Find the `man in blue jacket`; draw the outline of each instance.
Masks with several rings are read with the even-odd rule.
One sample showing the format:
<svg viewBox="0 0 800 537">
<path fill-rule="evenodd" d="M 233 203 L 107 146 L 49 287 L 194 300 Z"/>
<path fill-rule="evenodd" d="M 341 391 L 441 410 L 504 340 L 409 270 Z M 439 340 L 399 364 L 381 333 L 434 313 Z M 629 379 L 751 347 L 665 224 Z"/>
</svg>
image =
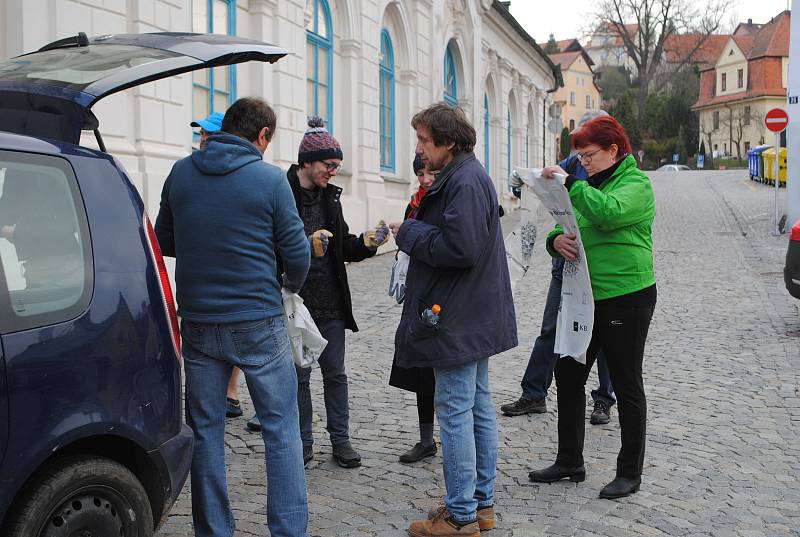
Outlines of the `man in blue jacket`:
<svg viewBox="0 0 800 537">
<path fill-rule="evenodd" d="M 395 360 L 399 367 L 433 367 L 435 375 L 435 412 L 440 425 L 446 492 L 444 504 L 431 510 L 427 519 L 413 523 L 409 529 L 411 537 L 480 536 L 480 530 L 494 527 L 494 487 L 497 453 L 497 435 L 494 410 L 488 379 L 488 358 L 517 345 L 516 324 L 510 281 L 499 218 L 498 199 L 491 179 L 473 153 L 477 134 L 461 109 L 438 103 L 416 114 L 411 121 L 417 135 L 417 152 L 429 170 L 440 172 L 420 204 L 416 218 L 392 225 L 398 247 L 410 256 L 406 293 L 401 320 L 395 336 Z"/>
<path fill-rule="evenodd" d="M 276 129 L 276 113 L 262 99 L 246 98 L 236 101 L 225 114 L 221 132 L 210 136 L 204 148 L 175 163 L 164 185 L 155 229 L 163 254 L 176 257 L 176 282 L 186 379 L 186 420 L 195 433 L 191 474 L 194 533 L 197 537 L 232 537 L 235 524 L 227 491 L 224 450 L 225 394 L 232 367 L 239 367 L 245 376 L 262 428 L 268 477 L 267 506 L 269 533 L 274 537 L 307 537 L 308 516 L 306 488 L 297 410 L 297 376 L 284 326 L 281 287 L 276 267 L 276 254 L 281 256 L 284 270 L 283 285 L 293 291 L 301 289 L 310 263 L 309 246 L 283 171 L 262 159 Z"/>
</svg>

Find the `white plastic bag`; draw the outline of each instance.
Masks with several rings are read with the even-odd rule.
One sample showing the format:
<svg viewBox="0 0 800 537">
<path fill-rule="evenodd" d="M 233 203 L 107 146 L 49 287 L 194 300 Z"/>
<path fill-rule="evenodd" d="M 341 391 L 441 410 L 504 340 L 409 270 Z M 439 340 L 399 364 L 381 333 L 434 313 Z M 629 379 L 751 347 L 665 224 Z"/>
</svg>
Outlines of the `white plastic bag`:
<svg viewBox="0 0 800 537">
<path fill-rule="evenodd" d="M 534 247 L 537 236 L 536 213 L 540 205 L 538 198 L 533 194 L 523 180 L 523 184 L 521 187 L 519 208 L 517 210 L 520 221 L 520 226 L 507 234 L 504 240 L 512 291 L 515 289 L 517 283 L 525 276 L 531 265 Z M 513 171 L 519 177 L 524 177 L 528 175 L 529 169 L 521 168 Z"/>
<path fill-rule="evenodd" d="M 542 178 L 540 170 L 532 170 L 525 180 L 565 233 L 575 233 L 578 246 L 578 255 L 575 261 L 565 261 L 563 273 L 561 301 L 557 320 L 554 352 L 563 357 L 570 356 L 582 364 L 586 364 L 586 353 L 592 336 L 594 317 L 594 303 L 585 252 L 569 195 L 563 184 L 563 180 Z"/>
<path fill-rule="evenodd" d="M 402 251 L 398 251 L 396 259 L 392 267 L 388 292 L 389 295 L 394 297 L 398 304 L 402 303 L 404 299 L 406 287 L 406 278 L 410 259 L 409 255 Z"/>
<path fill-rule="evenodd" d="M 296 293 L 291 292 L 284 288 L 282 294 L 284 309 L 284 321 L 295 364 L 301 367 L 310 367 L 317 362 L 328 341 L 323 338 L 304 303 L 303 299 Z"/>
</svg>

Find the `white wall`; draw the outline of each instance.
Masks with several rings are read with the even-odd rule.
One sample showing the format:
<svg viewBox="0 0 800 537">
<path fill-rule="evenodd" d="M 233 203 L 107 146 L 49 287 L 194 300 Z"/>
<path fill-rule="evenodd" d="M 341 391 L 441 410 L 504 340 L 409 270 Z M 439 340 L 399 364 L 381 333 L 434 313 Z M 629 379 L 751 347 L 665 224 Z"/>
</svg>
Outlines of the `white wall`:
<svg viewBox="0 0 800 537">
<path fill-rule="evenodd" d="M 334 134 L 342 145 L 346 157 L 336 183 L 344 188 L 343 201 L 346 217 L 353 232 L 359 232 L 382 218 L 388 221 L 399 219 L 416 182 L 411 169 L 415 140 L 409 121 L 413 113 L 442 98 L 444 49 L 453 40 L 458 51 L 459 100 L 478 131 L 477 157 L 483 161 L 483 96 L 488 76 L 493 76 L 491 175 L 502 198 L 507 172 L 506 113 L 511 92 L 515 95 L 513 142 L 514 165 L 525 165 L 525 134 L 530 128 L 530 161 L 555 160 L 555 140 L 542 139 L 542 106 L 553 101 L 546 91 L 554 86 L 553 74 L 544 60 L 496 13 L 488 0 L 329 0 L 334 24 Z M 192 88 L 190 73 L 146 85 L 105 98 L 94 108 L 108 150 L 120 158 L 143 197 L 151 217 L 157 213 L 161 186 L 174 161 L 191 152 Z M 256 95 L 268 99 L 278 114 L 278 132 L 265 157 L 284 168 L 296 160 L 298 144 L 306 127 L 306 67 L 305 0 L 237 0 L 236 19 L 237 34 L 277 44 L 295 52 L 273 65 L 256 63 L 237 65 L 237 97 Z M 5 0 L 0 3 L 0 55 L 7 57 L 31 51 L 51 41 L 83 31 L 90 35 L 160 31 L 189 31 L 191 27 L 191 0 Z M 395 49 L 395 105 L 396 171 L 381 173 L 379 147 L 379 62 L 380 30 L 389 27 Z M 82 138 L 86 146 L 96 145 L 92 136 Z M 529 109 L 535 123 L 529 126 Z"/>
</svg>

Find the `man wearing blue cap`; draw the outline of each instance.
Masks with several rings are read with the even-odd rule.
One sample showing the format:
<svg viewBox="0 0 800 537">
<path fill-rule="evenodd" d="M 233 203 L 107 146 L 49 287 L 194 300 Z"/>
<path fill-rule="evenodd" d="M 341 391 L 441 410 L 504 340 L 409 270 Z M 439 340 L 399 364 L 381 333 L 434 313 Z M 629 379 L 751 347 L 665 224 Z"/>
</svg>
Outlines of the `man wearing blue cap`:
<svg viewBox="0 0 800 537">
<path fill-rule="evenodd" d="M 208 136 L 221 130 L 222 122 L 224 115 L 222 112 L 215 112 L 204 119 L 199 121 L 192 121 L 189 126 L 196 128 L 200 128 L 200 136 L 201 136 L 199 149 L 203 149 L 205 146 Z"/>
<path fill-rule="evenodd" d="M 200 128 L 200 142 L 199 149 L 204 149 L 209 136 L 220 131 L 224 116 L 224 112 L 215 112 L 204 119 L 199 121 L 191 121 L 190 126 L 194 128 Z M 237 417 L 243 414 L 238 397 L 238 388 L 240 372 L 239 368 L 233 367 L 227 390 L 226 401 L 226 417 Z"/>
</svg>

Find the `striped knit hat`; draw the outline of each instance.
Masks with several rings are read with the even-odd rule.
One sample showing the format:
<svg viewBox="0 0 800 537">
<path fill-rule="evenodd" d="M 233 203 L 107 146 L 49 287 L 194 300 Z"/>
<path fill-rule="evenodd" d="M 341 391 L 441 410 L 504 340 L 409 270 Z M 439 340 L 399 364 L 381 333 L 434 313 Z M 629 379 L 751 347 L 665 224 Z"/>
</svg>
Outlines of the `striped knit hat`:
<svg viewBox="0 0 800 537">
<path fill-rule="evenodd" d="M 337 140 L 331 136 L 324 126 L 324 120 L 316 115 L 308 119 L 308 129 L 305 133 L 300 144 L 298 155 L 298 163 L 301 164 L 330 159 L 343 159 L 343 153 Z"/>
</svg>

